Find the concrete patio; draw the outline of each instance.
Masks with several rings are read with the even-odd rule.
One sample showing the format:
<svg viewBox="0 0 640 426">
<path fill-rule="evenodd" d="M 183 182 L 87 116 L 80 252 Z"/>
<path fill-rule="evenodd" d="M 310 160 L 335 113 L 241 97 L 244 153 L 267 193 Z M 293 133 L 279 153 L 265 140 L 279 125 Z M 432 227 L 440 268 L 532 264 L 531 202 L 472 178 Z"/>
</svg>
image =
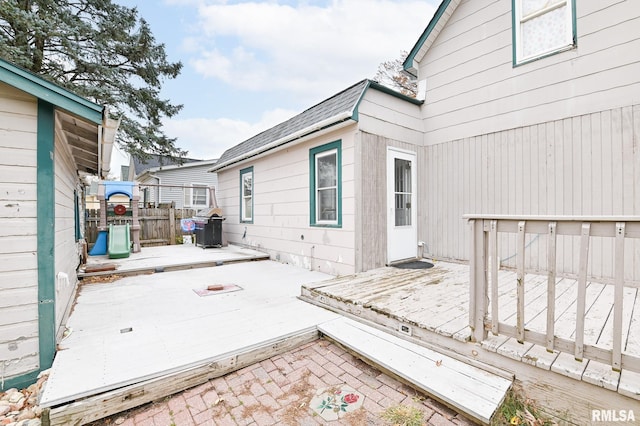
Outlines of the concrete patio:
<svg viewBox="0 0 640 426">
<path fill-rule="evenodd" d="M 237 248 L 203 250 L 195 247 L 170 246 L 143 250 L 139 260 L 134 257 L 107 261 L 117 264 L 117 273 L 144 269 L 159 271 L 178 266 L 181 271 L 148 273 L 120 278 L 112 282 L 81 283 L 75 305 L 67 322 L 68 336 L 61 341 L 41 403 L 41 407 L 51 407 L 50 417 L 53 424 L 64 424 L 70 416 L 81 416 L 81 424 L 102 417 L 110 404 L 118 411 L 152 400 L 154 393 L 168 391 L 163 379 L 174 380 L 170 394 L 189 387 L 194 376 L 188 378 L 179 374 L 220 376 L 318 338 L 317 324 L 338 317 L 334 313 L 298 300 L 301 284 L 324 280 L 331 276 L 269 261 L 233 263 L 242 260 L 255 260 L 261 253 Z M 91 413 L 91 398 L 111 392 L 118 394 L 118 403 L 104 401 L 99 413 Z M 225 290 L 218 292 L 205 292 L 210 285 L 223 285 Z M 211 261 L 224 267 L 197 267 Z M 192 259 L 195 263 L 185 263 L 183 259 Z"/>
</svg>

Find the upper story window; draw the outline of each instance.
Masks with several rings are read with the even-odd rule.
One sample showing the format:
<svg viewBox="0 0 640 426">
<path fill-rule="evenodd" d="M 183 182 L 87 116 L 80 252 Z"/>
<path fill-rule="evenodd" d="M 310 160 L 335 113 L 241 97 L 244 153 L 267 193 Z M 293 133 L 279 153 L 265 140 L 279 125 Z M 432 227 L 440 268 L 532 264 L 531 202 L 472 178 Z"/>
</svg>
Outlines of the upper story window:
<svg viewBox="0 0 640 426">
<path fill-rule="evenodd" d="M 575 0 L 513 0 L 514 65 L 521 64 L 576 46 Z"/>
<path fill-rule="evenodd" d="M 240 173 L 240 221 L 249 223 L 253 222 L 253 196 L 254 192 L 253 179 L 253 167 L 249 167 L 241 170 Z"/>
<path fill-rule="evenodd" d="M 341 221 L 341 141 L 337 141 L 314 148 L 310 150 L 310 219 L 311 225 L 341 227 Z"/>
<path fill-rule="evenodd" d="M 187 206 L 199 208 L 206 207 L 208 206 L 208 189 L 206 185 L 202 184 L 193 183 L 190 187 L 185 188 L 184 195 L 184 205 Z"/>
</svg>

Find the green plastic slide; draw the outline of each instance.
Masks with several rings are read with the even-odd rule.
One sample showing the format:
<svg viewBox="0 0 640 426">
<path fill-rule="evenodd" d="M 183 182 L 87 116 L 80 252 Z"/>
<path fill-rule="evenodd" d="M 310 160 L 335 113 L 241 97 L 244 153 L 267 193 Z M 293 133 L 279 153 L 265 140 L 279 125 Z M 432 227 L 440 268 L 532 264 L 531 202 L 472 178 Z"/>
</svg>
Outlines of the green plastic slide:
<svg viewBox="0 0 640 426">
<path fill-rule="evenodd" d="M 129 224 L 121 225 L 117 225 L 109 224 L 108 254 L 109 258 L 124 258 L 129 257 L 131 249 L 130 238 L 130 228 Z"/>
</svg>

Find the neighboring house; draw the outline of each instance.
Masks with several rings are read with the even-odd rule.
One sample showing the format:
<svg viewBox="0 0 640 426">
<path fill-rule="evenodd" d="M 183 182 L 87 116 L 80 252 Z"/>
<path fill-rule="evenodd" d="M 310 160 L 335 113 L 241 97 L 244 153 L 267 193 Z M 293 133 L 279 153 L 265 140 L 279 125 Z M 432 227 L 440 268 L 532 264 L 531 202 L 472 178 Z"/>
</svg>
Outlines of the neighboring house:
<svg viewBox="0 0 640 426">
<path fill-rule="evenodd" d="M 209 206 L 211 194 L 210 188 L 216 188 L 218 184 L 216 173 L 207 173 L 217 160 L 201 160 L 185 158 L 178 160 L 165 156 L 153 155 L 149 159 L 143 160 L 133 157 L 130 162 L 128 179 L 137 182 L 140 186 L 140 201 L 146 205 L 153 205 L 173 203 L 176 208 L 186 208 L 199 209 Z"/>
<path fill-rule="evenodd" d="M 367 270 L 403 259 L 423 256 L 468 261 L 471 234 L 462 214 L 473 213 L 513 215 L 640 215 L 640 150 L 637 146 L 640 132 L 640 11 L 635 1 L 578 2 L 574 0 L 528 2 L 521 0 L 444 0 L 409 55 L 404 68 L 417 77 L 421 101 L 406 98 L 370 81 L 364 80 L 291 119 L 226 151 L 212 170 L 218 172 L 220 204 L 225 213 L 224 232 L 227 240 L 266 250 L 276 259 L 335 274 Z M 596 241 L 590 253 L 591 275 L 604 276 L 612 271 L 608 245 Z M 567 242 L 564 259 L 559 259 L 559 271 L 574 272 L 577 257 Z M 507 241 L 498 256 L 511 266 L 515 246 Z M 635 261 L 633 279 L 640 280 L 640 261 Z M 545 249 L 543 238 L 526 243 Z M 538 261 L 535 253 L 529 261 L 534 268 Z"/>
<path fill-rule="evenodd" d="M 0 389 L 25 386 L 36 380 L 39 371 L 50 367 L 77 287 L 76 269 L 79 265 L 83 247 L 81 242 L 84 225 L 84 185 L 80 178 L 86 174 L 107 176 L 113 141 L 118 123 L 110 120 L 104 107 L 93 103 L 12 64 L 0 59 L 0 262 Z"/>
</svg>

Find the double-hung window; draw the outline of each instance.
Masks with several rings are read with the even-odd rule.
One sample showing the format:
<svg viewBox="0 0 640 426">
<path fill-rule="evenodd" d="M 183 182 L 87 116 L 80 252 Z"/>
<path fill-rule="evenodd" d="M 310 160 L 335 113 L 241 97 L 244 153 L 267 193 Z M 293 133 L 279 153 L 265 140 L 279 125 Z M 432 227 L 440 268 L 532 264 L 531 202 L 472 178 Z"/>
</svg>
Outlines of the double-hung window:
<svg viewBox="0 0 640 426">
<path fill-rule="evenodd" d="M 337 141 L 314 148 L 310 150 L 310 219 L 311 225 L 320 226 L 328 226 L 341 227 L 342 223 L 341 212 L 341 141 Z"/>
<path fill-rule="evenodd" d="M 253 167 L 249 167 L 241 170 L 240 173 L 240 222 L 251 223 L 253 222 L 253 195 L 254 191 L 253 180 Z"/>
<path fill-rule="evenodd" d="M 575 0 L 513 0 L 513 18 L 514 66 L 527 62 L 561 51 L 574 47 L 576 43 Z"/>
<path fill-rule="evenodd" d="M 208 207 L 208 188 L 205 184 L 201 184 L 193 183 L 191 186 L 184 188 L 184 206 L 198 208 Z"/>
</svg>

